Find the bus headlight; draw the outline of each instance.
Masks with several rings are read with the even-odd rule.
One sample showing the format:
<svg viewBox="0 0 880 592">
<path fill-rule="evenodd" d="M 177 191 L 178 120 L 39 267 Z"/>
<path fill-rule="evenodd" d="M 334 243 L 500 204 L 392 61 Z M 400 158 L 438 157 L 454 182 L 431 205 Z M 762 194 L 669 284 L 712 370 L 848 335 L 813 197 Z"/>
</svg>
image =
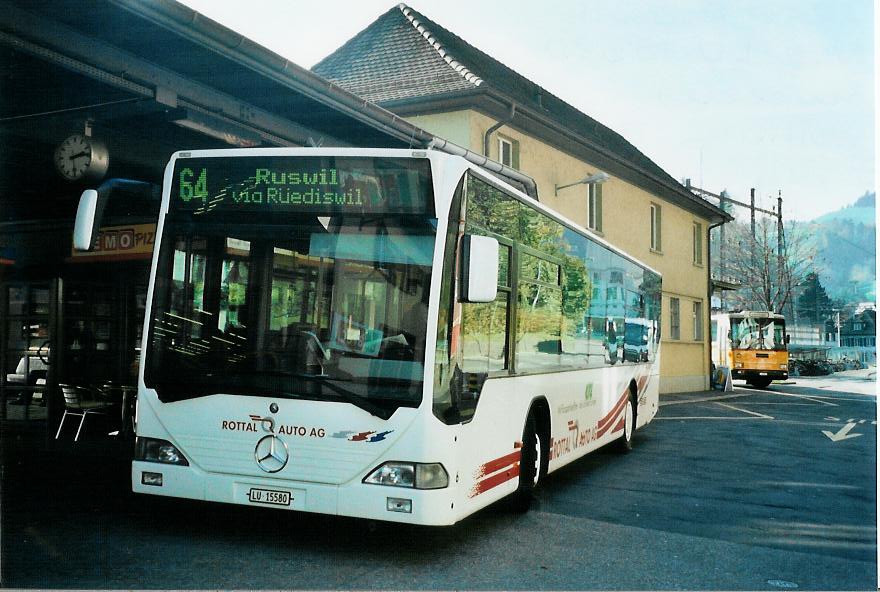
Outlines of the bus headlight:
<svg viewBox="0 0 880 592">
<path fill-rule="evenodd" d="M 422 489 L 436 489 L 448 487 L 448 475 L 444 467 L 438 463 L 414 463 L 390 461 L 381 465 L 364 478 L 363 483 Z"/>
<path fill-rule="evenodd" d="M 138 437 L 136 441 L 134 460 L 188 466 L 188 462 L 181 452 L 172 444 L 168 441 L 159 439 Z"/>
<path fill-rule="evenodd" d="M 779 368 L 782 370 L 788 370 L 788 365 L 786 364 L 780 364 Z"/>
<path fill-rule="evenodd" d="M 742 368 L 743 366 L 743 364 L 741 363 L 735 363 L 734 366 L 736 368 Z"/>
</svg>

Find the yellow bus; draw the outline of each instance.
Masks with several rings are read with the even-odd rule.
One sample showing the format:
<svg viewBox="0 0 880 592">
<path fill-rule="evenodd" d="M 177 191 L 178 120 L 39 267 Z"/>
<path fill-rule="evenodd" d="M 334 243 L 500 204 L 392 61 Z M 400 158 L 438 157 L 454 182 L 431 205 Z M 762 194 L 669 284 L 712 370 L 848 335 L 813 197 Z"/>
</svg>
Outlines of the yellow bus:
<svg viewBox="0 0 880 592">
<path fill-rule="evenodd" d="M 766 311 L 740 311 L 742 312 L 718 314 L 712 316 L 713 362 L 716 367 L 725 366 L 730 368 L 732 378 L 744 380 L 749 384 L 758 388 L 765 388 L 774 380 L 786 380 L 788 376 L 788 353 L 787 349 L 789 338 L 785 331 L 785 318 L 781 315 Z"/>
</svg>

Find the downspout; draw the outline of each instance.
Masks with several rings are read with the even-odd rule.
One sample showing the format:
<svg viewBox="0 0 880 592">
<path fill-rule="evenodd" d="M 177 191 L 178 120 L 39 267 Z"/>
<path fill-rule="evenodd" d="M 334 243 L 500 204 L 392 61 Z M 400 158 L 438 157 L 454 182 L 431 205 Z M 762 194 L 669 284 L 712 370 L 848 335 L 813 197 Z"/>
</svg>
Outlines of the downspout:
<svg viewBox="0 0 880 592">
<path fill-rule="evenodd" d="M 715 224 L 710 224 L 707 233 L 707 249 L 708 289 L 708 307 L 709 317 L 708 332 L 703 332 L 708 334 L 710 368 L 711 369 L 713 357 L 713 343 L 711 326 L 712 306 L 712 297 L 713 291 L 711 269 L 711 229 L 721 226 L 728 221 L 723 219 L 722 221 Z M 711 389 L 714 380 L 714 376 L 710 375 L 710 379 L 709 384 Z M 721 243 L 720 248 L 725 247 Z"/>
<path fill-rule="evenodd" d="M 495 132 L 496 130 L 512 121 L 515 116 L 516 110 L 516 103 L 511 103 L 510 113 L 505 119 L 499 120 L 496 124 L 492 126 L 485 132 L 483 140 L 483 153 L 487 158 L 489 155 L 489 143 L 491 134 Z"/>
</svg>

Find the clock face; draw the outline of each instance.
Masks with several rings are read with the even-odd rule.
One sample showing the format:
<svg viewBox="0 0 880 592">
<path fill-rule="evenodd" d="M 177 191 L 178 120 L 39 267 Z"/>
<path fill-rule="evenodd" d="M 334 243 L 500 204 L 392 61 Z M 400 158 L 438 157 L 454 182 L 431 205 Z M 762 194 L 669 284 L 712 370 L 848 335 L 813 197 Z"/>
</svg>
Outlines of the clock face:
<svg viewBox="0 0 880 592">
<path fill-rule="evenodd" d="M 76 134 L 68 137 L 57 147 L 54 157 L 55 166 L 59 172 L 65 179 L 73 181 L 86 177 L 99 178 L 107 171 L 108 159 L 107 154 L 101 145 L 82 135 Z"/>
</svg>

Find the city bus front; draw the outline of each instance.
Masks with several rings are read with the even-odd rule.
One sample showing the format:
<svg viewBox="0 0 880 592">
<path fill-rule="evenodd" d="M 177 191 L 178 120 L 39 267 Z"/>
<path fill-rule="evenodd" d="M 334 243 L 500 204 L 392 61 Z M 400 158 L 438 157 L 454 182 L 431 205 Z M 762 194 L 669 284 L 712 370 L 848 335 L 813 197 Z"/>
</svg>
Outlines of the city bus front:
<svg viewBox="0 0 880 592">
<path fill-rule="evenodd" d="M 732 378 L 745 380 L 750 384 L 763 388 L 769 385 L 774 380 L 786 380 L 788 376 L 788 354 L 787 347 L 788 339 L 785 328 L 785 320 L 783 316 L 769 313 L 760 314 L 744 313 L 740 315 L 730 315 L 730 350 L 732 373 Z"/>
<path fill-rule="evenodd" d="M 418 411 L 423 399 L 429 300 L 437 227 L 430 159 L 403 156 L 365 156 L 362 150 L 322 156 L 306 150 L 220 154 L 196 153 L 178 155 L 167 170 L 160 247 L 155 258 L 138 408 L 137 446 L 131 476 L 135 492 L 336 514 L 440 524 L 449 518 L 431 515 L 424 496 L 443 496 L 450 479 L 441 454 L 430 457 L 422 424 L 431 419 Z"/>
</svg>

